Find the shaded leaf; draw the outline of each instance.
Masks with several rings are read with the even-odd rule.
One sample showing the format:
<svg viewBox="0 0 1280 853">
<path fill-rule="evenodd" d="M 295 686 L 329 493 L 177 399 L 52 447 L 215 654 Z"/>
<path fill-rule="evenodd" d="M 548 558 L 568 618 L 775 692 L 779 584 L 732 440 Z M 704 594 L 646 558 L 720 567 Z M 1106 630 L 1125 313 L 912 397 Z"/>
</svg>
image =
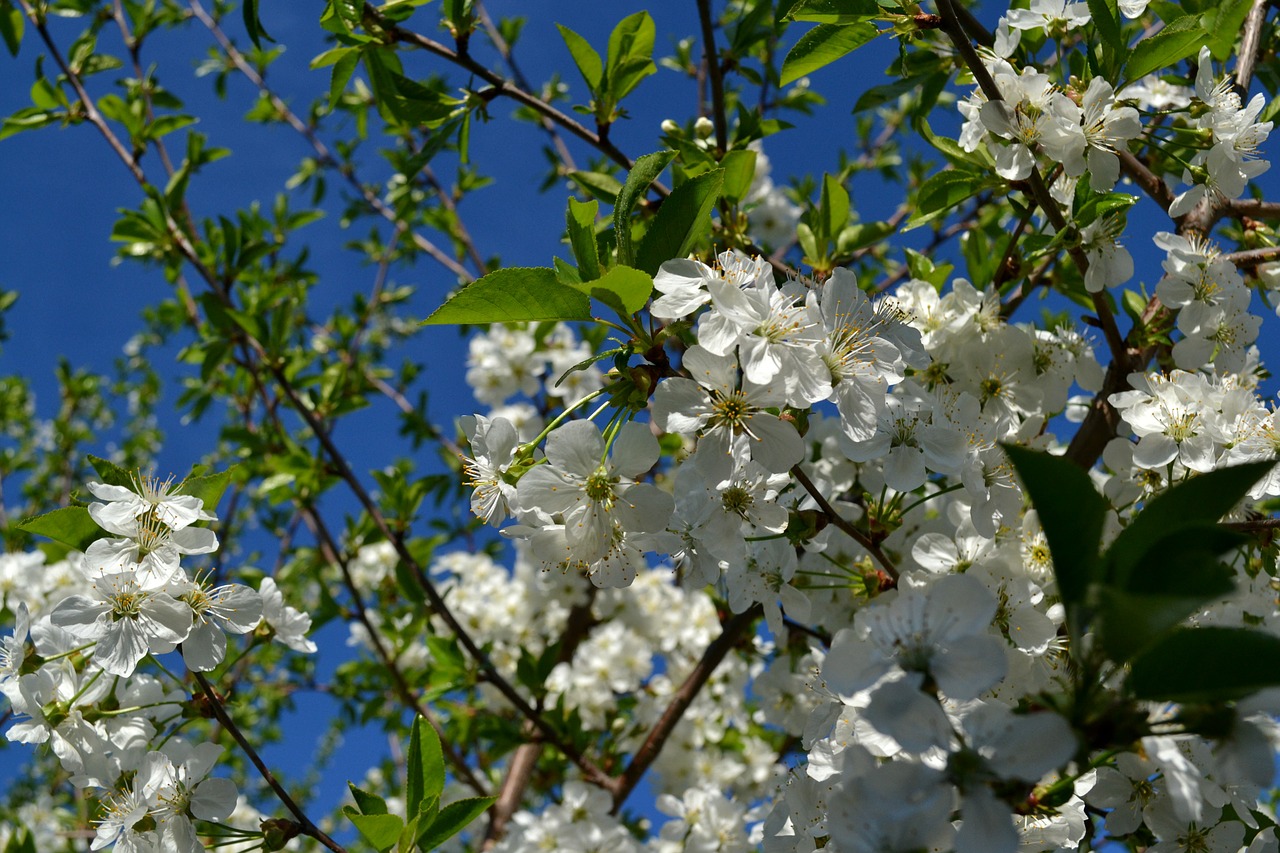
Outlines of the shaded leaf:
<svg viewBox="0 0 1280 853">
<path fill-rule="evenodd" d="M 675 188 L 663 202 L 645 234 L 638 251 L 635 266 L 651 275 L 655 274 L 664 261 L 685 256 L 698 236 L 710 226 L 710 214 L 721 194 L 724 172 L 720 168 L 687 181 Z"/>
<path fill-rule="evenodd" d="M 377 850 L 382 851 L 395 846 L 399 840 L 405 822 L 399 816 L 388 814 L 360 814 L 348 805 L 344 811 L 362 836 Z"/>
<path fill-rule="evenodd" d="M 1067 459 L 1006 444 L 1004 448 L 1036 510 L 1052 554 L 1054 572 L 1060 594 L 1067 609 L 1072 640 L 1078 640 L 1083 626 L 1071 620 L 1085 599 L 1088 587 L 1097 578 L 1100 542 L 1105 518 L 1109 508 L 1106 499 L 1097 492 L 1087 472 Z"/>
<path fill-rule="evenodd" d="M 1190 702 L 1219 702 L 1242 698 L 1259 690 L 1280 684 L 1280 638 L 1270 634 L 1242 628 L 1206 627 L 1178 630 L 1154 644 L 1132 662 L 1127 685 L 1138 699 Z"/>
<path fill-rule="evenodd" d="M 567 235 L 582 279 L 589 281 L 600 277 L 600 270 L 597 246 L 595 235 L 595 220 L 598 209 L 598 202 L 594 201 L 583 203 L 572 197 L 568 200 L 566 219 Z"/>
<path fill-rule="evenodd" d="M 477 797 L 459 800 L 441 809 L 435 820 L 419 837 L 418 845 L 421 850 L 430 850 L 439 846 L 477 818 L 496 801 L 497 797 Z"/>
<path fill-rule="evenodd" d="M 1202 474 L 1178 484 L 1148 502 L 1141 513 L 1113 540 L 1106 554 L 1108 581 L 1124 588 L 1129 576 L 1157 542 L 1175 531 L 1197 524 L 1218 522 L 1274 464 L 1270 462 L 1257 462 L 1217 470 Z"/>
</svg>

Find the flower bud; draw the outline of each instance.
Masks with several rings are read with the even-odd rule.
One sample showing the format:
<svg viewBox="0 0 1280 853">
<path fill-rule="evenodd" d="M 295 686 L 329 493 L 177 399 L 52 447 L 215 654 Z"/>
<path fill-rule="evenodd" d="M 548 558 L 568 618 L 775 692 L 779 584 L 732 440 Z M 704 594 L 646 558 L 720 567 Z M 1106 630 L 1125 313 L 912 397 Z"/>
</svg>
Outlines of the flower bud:
<svg viewBox="0 0 1280 853">
<path fill-rule="evenodd" d="M 671 119 L 662 120 L 660 127 L 663 133 L 670 135 L 679 135 L 681 131 L 681 126 L 675 121 Z"/>
<path fill-rule="evenodd" d="M 705 139 L 711 136 L 714 132 L 714 123 L 708 118 L 702 115 L 694 122 L 694 132 L 697 137 L 701 139 Z"/>
</svg>

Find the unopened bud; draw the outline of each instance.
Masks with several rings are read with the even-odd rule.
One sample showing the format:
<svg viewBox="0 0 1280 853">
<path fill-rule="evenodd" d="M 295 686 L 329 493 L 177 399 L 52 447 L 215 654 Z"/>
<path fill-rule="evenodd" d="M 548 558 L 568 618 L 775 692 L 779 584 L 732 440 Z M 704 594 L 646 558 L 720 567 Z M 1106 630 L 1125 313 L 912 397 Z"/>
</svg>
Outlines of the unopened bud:
<svg viewBox="0 0 1280 853">
<path fill-rule="evenodd" d="M 669 135 L 677 135 L 680 133 L 681 129 L 680 125 L 675 121 L 671 119 L 665 119 L 660 125 L 662 132 Z"/>
<path fill-rule="evenodd" d="M 714 132 L 714 123 L 708 118 L 702 115 L 694 122 L 694 132 L 697 137 L 703 139 L 709 138 Z"/>
<path fill-rule="evenodd" d="M 262 821 L 260 826 L 264 840 L 264 849 L 268 851 L 278 851 L 283 849 L 287 843 L 299 834 L 300 828 L 298 824 L 289 820 L 279 818 Z"/>
</svg>

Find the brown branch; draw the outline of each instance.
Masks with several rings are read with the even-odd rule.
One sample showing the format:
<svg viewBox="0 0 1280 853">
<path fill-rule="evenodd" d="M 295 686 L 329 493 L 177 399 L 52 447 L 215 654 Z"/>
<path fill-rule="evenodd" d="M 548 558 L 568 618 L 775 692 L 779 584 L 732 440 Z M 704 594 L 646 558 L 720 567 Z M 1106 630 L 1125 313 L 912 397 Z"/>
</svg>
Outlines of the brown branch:
<svg viewBox="0 0 1280 853">
<path fill-rule="evenodd" d="M 315 839 L 324 846 L 335 853 L 345 853 L 345 849 L 315 825 L 276 778 L 252 745 L 248 742 L 223 705 L 221 700 L 202 673 L 193 671 L 192 675 L 200 687 L 214 715 L 219 722 L 231 735 L 257 769 L 264 780 L 298 822 L 302 833 Z"/>
<path fill-rule="evenodd" d="M 475 0 L 473 7 L 479 18 L 488 36 L 510 70 L 514 81 L 524 90 L 532 92 L 532 87 L 515 61 L 514 54 L 510 46 L 503 38 L 480 0 Z M 568 171 L 576 171 L 577 167 L 571 153 L 550 118 L 540 112 L 538 121 L 549 137 L 559 159 Z"/>
<path fill-rule="evenodd" d="M 1267 220 L 1280 219 L 1280 202 L 1268 202 L 1255 199 L 1239 199 L 1231 201 L 1227 204 L 1230 216 L 1246 216 L 1258 219 Z"/>
<path fill-rule="evenodd" d="M 1247 92 L 1250 86 L 1261 45 L 1260 36 L 1267 12 L 1268 0 L 1253 0 L 1252 4 L 1244 25 L 1240 49 L 1237 55 L 1236 82 L 1242 92 Z"/>
<path fill-rule="evenodd" d="M 366 5 L 365 10 L 391 40 L 411 45 L 443 58 L 488 83 L 491 89 L 478 93 L 484 98 L 508 97 L 532 109 L 587 143 L 627 170 L 632 169 L 632 161 L 608 139 L 589 129 L 571 117 L 507 79 L 493 72 L 473 59 L 425 36 L 392 23 L 373 7 Z M 654 189 L 664 196 L 670 192 L 655 182 Z"/>
<path fill-rule="evenodd" d="M 831 523 L 851 537 L 880 563 L 885 572 L 895 583 L 899 577 L 899 572 L 894 564 L 872 539 L 840 515 L 807 475 L 798 463 L 792 467 L 791 472 L 815 501 Z"/>
<path fill-rule="evenodd" d="M 312 507 L 304 506 L 300 508 L 303 519 L 317 540 L 321 556 L 329 563 L 335 565 L 340 569 L 344 585 L 352 599 L 358 619 L 365 629 L 380 663 L 391 677 L 400 699 L 420 717 L 426 720 L 436 733 L 444 752 L 458 777 L 480 796 L 488 796 L 487 787 L 475 776 L 464 757 L 447 737 L 443 727 L 431 711 L 419 701 L 373 623 L 350 570 L 349 561 L 343 557 L 322 518 Z"/>
<path fill-rule="evenodd" d="M 545 744 L 530 722 L 524 723 L 524 742 L 516 749 L 508 766 L 497 800 L 490 810 L 490 819 L 481 847 L 482 851 L 491 850 L 501 839 L 511 818 L 519 807 Z M 586 601 L 571 608 L 560 641 L 561 646 L 557 656 L 557 663 L 570 663 L 579 647 L 597 621 L 592 612 L 596 589 L 592 585 Z"/>
<path fill-rule="evenodd" d="M 696 0 L 704 49 L 704 55 L 711 93 L 712 105 L 711 110 L 716 139 L 717 154 L 722 157 L 728 148 L 728 140 L 724 93 L 723 77 L 714 38 L 714 26 L 711 15 L 710 0 Z"/>
<path fill-rule="evenodd" d="M 1280 258 L 1280 246 L 1273 246 L 1224 254 L 1220 257 L 1233 263 L 1238 267 L 1252 267 L 1258 264 Z"/>
<path fill-rule="evenodd" d="M 686 711 L 728 652 L 744 633 L 763 613 L 761 605 L 755 604 L 742 613 L 734 616 L 724 623 L 721 635 L 709 644 L 693 670 L 673 695 L 672 700 L 634 755 L 624 772 L 605 787 L 613 793 L 612 814 L 617 814 L 643 775 L 656 759 Z"/>
</svg>

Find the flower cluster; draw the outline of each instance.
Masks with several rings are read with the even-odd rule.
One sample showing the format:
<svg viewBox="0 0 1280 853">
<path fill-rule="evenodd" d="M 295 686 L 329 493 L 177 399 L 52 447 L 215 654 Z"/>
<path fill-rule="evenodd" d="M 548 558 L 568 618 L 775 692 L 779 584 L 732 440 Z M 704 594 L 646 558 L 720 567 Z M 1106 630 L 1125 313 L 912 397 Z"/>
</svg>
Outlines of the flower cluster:
<svg viewBox="0 0 1280 853">
<path fill-rule="evenodd" d="M 50 745 L 75 787 L 99 792 L 101 811 L 92 848 L 187 853 L 205 850 L 194 821 L 225 822 L 237 807 L 237 791 L 232 781 L 211 774 L 222 748 L 212 743 L 193 744 L 172 735 L 187 717 L 190 700 L 185 683 L 165 680 L 144 670 L 143 659 L 177 651 L 192 672 L 210 672 L 225 660 L 228 635 L 246 635 L 263 626 L 262 633 L 302 652 L 316 649 L 304 636 L 311 619 L 284 604 L 273 580 L 264 578 L 258 591 L 237 583 L 214 583 L 208 573 L 192 575 L 180 562 L 184 556 L 215 553 L 219 543 L 213 531 L 201 524 L 217 520 L 198 499 L 170 483 L 138 476 L 128 486 L 92 482 L 87 487 L 96 499 L 84 512 L 106 535 L 55 564 L 45 565 L 41 554 L 7 555 L 0 560 L 0 587 L 4 592 L 3 607 L 17 616 L 14 634 L 0 639 L 0 690 L 11 705 L 13 721 L 4 734 L 12 742 Z"/>
</svg>

